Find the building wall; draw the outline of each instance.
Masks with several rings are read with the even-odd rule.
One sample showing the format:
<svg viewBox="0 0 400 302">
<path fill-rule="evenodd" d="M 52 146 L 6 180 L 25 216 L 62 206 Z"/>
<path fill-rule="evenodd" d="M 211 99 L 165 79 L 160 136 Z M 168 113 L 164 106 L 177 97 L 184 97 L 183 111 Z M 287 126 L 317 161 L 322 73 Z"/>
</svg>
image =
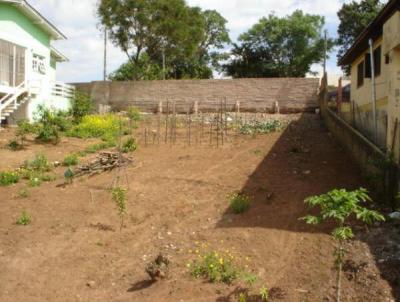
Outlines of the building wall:
<svg viewBox="0 0 400 302">
<path fill-rule="evenodd" d="M 221 101 L 227 102 L 227 110 L 235 110 L 238 102 L 241 111 L 258 112 L 275 112 L 277 103 L 281 112 L 296 112 L 311 111 L 317 109 L 317 93 L 320 79 L 290 78 L 266 78 L 264 79 L 207 80 L 184 80 L 121 82 L 103 82 L 81 83 L 74 84 L 77 89 L 90 95 L 97 105 L 108 105 L 115 110 L 124 110 L 130 106 L 138 106 L 142 111 L 152 112 L 157 111 L 159 104 L 163 102 L 163 111 L 165 111 L 168 101 L 170 110 L 175 102 L 177 112 L 185 112 L 192 109 L 196 101 L 199 110 L 205 112 L 218 110 Z"/>
</svg>

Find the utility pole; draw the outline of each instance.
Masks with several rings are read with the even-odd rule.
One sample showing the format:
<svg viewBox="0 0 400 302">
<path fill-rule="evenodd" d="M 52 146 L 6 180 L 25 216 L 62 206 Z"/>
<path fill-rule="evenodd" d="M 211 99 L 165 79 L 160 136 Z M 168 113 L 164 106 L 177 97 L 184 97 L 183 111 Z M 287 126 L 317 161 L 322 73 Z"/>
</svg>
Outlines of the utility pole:
<svg viewBox="0 0 400 302">
<path fill-rule="evenodd" d="M 105 26 L 104 31 L 104 56 L 103 77 L 103 81 L 106 81 L 107 79 L 107 29 Z"/>
<path fill-rule="evenodd" d="M 373 40 L 369 39 L 370 56 L 371 74 L 371 89 L 372 105 L 373 117 L 374 137 L 375 143 L 377 143 L 378 135 L 377 118 L 376 97 L 376 93 L 375 72 L 374 60 L 373 49 Z"/>
</svg>

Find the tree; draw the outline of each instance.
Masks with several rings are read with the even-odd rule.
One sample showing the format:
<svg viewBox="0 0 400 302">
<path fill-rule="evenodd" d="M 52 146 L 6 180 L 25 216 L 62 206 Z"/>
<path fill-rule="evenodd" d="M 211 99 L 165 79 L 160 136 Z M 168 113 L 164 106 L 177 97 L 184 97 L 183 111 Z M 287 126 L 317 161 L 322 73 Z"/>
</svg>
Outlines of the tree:
<svg viewBox="0 0 400 302">
<path fill-rule="evenodd" d="M 110 38 L 114 44 L 120 48 L 127 54 L 128 62 L 111 75 L 111 79 L 121 80 L 134 79 L 158 79 L 163 78 L 163 60 L 165 56 L 166 69 L 165 73 L 166 78 L 208 78 L 212 76 L 211 66 L 215 61 L 216 55 L 213 51 L 223 48 L 224 44 L 230 41 L 226 26 L 226 21 L 217 11 L 202 11 L 199 7 L 189 7 L 184 0 L 100 0 L 97 12 L 102 26 L 108 29 Z"/>
<path fill-rule="evenodd" d="M 332 232 L 332 236 L 337 242 L 337 247 L 335 252 L 337 268 L 337 301 L 340 302 L 341 280 L 341 274 L 344 255 L 343 242 L 353 238 L 354 234 L 349 222 L 349 221 L 353 216 L 358 220 L 364 223 L 369 224 L 379 221 L 384 221 L 386 218 L 376 211 L 367 209 L 361 204 L 371 201 L 367 191 L 362 188 L 354 191 L 348 191 L 344 189 L 339 190 L 335 189 L 325 194 L 318 196 L 313 196 L 306 199 L 305 203 L 312 207 L 319 207 L 321 212 L 317 215 L 308 215 L 302 218 L 307 224 L 316 225 L 328 220 L 334 221 L 336 225 Z"/>
<path fill-rule="evenodd" d="M 352 46 L 356 39 L 361 33 L 368 25 L 378 14 L 383 7 L 383 5 L 380 0 L 363 0 L 360 2 L 353 1 L 347 4 L 345 2 L 340 10 L 339 9 L 338 15 L 340 22 L 338 30 L 338 36 L 337 43 L 339 47 L 338 54 L 339 60 L 348 50 Z M 349 67 L 345 65 L 344 70 L 349 74 Z"/>
<path fill-rule="evenodd" d="M 304 14 L 302 11 L 298 10 L 291 15 L 281 18 L 271 14 L 267 18 L 263 18 L 248 31 L 239 37 L 239 44 L 234 46 L 232 53 L 233 57 L 229 63 L 225 65 L 225 70 L 228 75 L 235 77 L 304 77 L 310 70 L 312 64 L 322 62 L 324 55 L 324 38 L 321 34 L 325 22 L 323 17 L 316 15 Z M 333 40 L 328 40 L 328 51 L 333 47 Z"/>
</svg>

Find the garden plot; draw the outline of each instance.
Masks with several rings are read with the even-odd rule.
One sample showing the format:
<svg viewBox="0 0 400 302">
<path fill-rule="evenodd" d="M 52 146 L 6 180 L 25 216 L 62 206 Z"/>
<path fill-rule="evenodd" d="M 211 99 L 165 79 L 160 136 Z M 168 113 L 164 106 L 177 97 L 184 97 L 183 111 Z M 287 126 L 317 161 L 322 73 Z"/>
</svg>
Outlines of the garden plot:
<svg viewBox="0 0 400 302">
<path fill-rule="evenodd" d="M 333 301 L 336 293 L 336 274 L 333 266 L 335 243 L 329 234 L 333 226 L 329 223 L 314 227 L 298 219 L 309 213 L 303 199 L 338 188 L 356 189 L 363 185 L 359 170 L 336 144 L 315 115 L 304 114 L 284 119 L 289 125 L 266 134 L 246 133 L 230 129 L 224 134 L 223 118 L 213 124 L 204 120 L 203 141 L 194 139 L 201 136 L 201 119 L 189 137 L 189 128 L 175 124 L 168 131 L 167 144 L 158 129 L 157 115 L 143 122 L 133 132 L 140 144 L 133 154 L 133 163 L 112 171 L 89 177 L 72 178 L 71 184 L 61 187 L 56 186 L 65 182 L 64 174 L 74 160 L 70 158 L 65 166 L 57 166 L 48 171 L 55 179 L 36 186 L 29 186 L 29 179 L 22 179 L 14 185 L 0 187 L 0 301 L 237 301 L 261 301 L 266 298 L 270 301 Z M 342 290 L 343 301 L 394 301 L 400 297 L 395 278 L 387 278 L 385 266 L 379 264 L 371 247 L 371 236 L 379 236 L 383 242 L 383 231 L 367 233 L 365 227 L 356 227 L 356 240 L 348 244 Z M 36 160 L 39 153 L 45 156 L 51 166 L 56 160 L 62 164 L 68 154 L 79 154 L 80 163 L 88 163 L 104 149 L 116 152 L 115 148 L 98 138 L 85 138 L 62 137 L 59 145 L 39 145 L 29 138 L 27 147 L 21 151 L 1 150 L 1 170 L 17 169 L 26 161 Z M 14 136 L 13 130 L 0 132 L 2 143 Z M 156 130 L 156 138 L 150 140 L 148 135 Z M 32 170 L 45 165 L 30 165 Z"/>
</svg>

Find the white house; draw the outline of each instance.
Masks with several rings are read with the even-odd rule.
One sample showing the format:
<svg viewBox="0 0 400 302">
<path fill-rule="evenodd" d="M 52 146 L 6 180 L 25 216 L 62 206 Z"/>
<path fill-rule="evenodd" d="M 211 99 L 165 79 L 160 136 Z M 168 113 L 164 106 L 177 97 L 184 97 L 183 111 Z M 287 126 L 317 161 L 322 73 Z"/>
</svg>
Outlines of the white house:
<svg viewBox="0 0 400 302">
<path fill-rule="evenodd" d="M 33 120 L 37 107 L 42 104 L 48 107 L 64 110 L 68 109 L 70 97 L 73 93 L 73 87 L 56 81 L 56 74 L 57 64 L 69 60 L 51 45 L 51 41 L 67 39 L 64 35 L 25 0 L 0 0 L 0 122 L 12 124 L 21 119 Z"/>
</svg>

